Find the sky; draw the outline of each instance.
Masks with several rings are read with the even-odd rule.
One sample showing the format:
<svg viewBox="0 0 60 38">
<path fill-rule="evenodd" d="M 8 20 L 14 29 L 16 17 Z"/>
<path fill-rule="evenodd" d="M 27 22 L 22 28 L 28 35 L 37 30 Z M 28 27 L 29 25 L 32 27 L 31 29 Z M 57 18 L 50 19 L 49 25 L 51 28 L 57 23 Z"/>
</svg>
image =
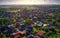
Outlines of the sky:
<svg viewBox="0 0 60 38">
<path fill-rule="evenodd" d="M 36 5 L 47 4 L 60 4 L 60 0 L 0 0 L 0 5 Z"/>
</svg>

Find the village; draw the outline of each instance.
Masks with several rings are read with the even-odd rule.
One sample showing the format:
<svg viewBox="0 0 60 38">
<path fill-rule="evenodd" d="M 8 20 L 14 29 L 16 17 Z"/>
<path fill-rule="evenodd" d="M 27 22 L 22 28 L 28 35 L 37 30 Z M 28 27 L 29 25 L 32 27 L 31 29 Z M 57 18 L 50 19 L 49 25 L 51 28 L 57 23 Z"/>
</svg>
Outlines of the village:
<svg viewBox="0 0 60 38">
<path fill-rule="evenodd" d="M 43 10 L 42 8 L 40 9 L 39 8 L 34 8 L 34 7 L 27 7 L 27 8 L 23 8 L 23 9 L 20 8 L 20 9 L 17 8 L 17 9 L 11 9 L 11 8 L 8 8 L 8 9 L 0 9 L 0 29 L 2 30 L 0 31 L 0 38 L 60 38 L 60 20 L 59 19 L 60 19 L 60 12 L 58 11 L 58 13 L 52 13 L 51 11 L 50 12 L 46 10 L 42 11 Z M 53 8 L 52 9 L 50 8 L 48 10 L 53 10 L 53 12 L 57 12 L 56 9 L 58 9 L 58 8 L 54 8 L 54 9 Z M 42 9 L 42 10 L 41 10 Z M 45 13 L 44 13 L 45 12 Z M 48 13 L 49 12 L 49 13 Z"/>
</svg>

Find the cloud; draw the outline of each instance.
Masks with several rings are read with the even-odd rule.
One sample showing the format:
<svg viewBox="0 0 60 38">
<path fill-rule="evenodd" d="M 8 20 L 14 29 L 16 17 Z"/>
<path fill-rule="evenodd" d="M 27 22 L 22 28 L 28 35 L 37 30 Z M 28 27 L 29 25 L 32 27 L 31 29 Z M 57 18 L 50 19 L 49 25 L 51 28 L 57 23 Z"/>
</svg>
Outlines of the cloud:
<svg viewBox="0 0 60 38">
<path fill-rule="evenodd" d="M 55 3 L 53 2 L 57 3 L 60 2 L 60 0 L 44 0 L 44 1 L 48 2 L 52 3 L 50 2 Z"/>
<path fill-rule="evenodd" d="M 5 4 L 60 4 L 60 0 L 0 0 L 0 5 Z"/>
<path fill-rule="evenodd" d="M 0 2 L 0 4 L 38 4 L 42 3 L 43 4 L 44 3 L 43 0 L 4 0 Z"/>
</svg>

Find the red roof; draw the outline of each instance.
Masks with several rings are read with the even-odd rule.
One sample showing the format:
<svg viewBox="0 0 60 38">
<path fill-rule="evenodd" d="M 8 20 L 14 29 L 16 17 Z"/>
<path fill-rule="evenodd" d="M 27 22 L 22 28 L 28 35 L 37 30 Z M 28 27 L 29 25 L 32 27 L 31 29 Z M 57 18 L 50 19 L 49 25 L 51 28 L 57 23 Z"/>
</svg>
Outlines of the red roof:
<svg viewBox="0 0 60 38">
<path fill-rule="evenodd" d="M 18 38 L 20 33 L 22 35 L 26 33 L 24 32 L 18 31 L 20 32 L 13 33 L 14 37 L 14 38 Z"/>
<path fill-rule="evenodd" d="M 44 35 L 45 31 L 41 30 L 39 30 L 37 34 L 37 35 L 41 36 Z"/>
</svg>

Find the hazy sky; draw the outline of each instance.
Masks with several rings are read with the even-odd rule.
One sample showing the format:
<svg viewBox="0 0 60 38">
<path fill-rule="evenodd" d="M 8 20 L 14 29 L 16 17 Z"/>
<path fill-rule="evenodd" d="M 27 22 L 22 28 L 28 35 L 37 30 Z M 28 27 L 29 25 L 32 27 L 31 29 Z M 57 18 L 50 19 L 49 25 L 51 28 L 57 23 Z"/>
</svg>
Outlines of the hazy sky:
<svg viewBox="0 0 60 38">
<path fill-rule="evenodd" d="M 34 5 L 45 4 L 60 4 L 60 0 L 0 0 L 0 5 L 12 5 L 10 4 L 19 5 Z"/>
</svg>

